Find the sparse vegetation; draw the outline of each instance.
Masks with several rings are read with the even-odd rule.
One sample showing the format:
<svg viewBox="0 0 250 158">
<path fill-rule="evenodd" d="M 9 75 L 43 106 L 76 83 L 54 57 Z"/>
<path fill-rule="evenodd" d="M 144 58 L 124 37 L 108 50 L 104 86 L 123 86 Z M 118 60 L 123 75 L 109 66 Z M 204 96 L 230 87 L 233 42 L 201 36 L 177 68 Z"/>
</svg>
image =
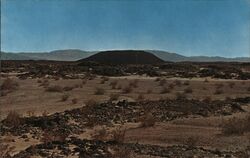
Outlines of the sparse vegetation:
<svg viewBox="0 0 250 158">
<path fill-rule="evenodd" d="M 103 88 L 96 88 L 94 94 L 97 95 L 104 95 L 105 91 Z"/>
<path fill-rule="evenodd" d="M 160 93 L 162 94 L 169 93 L 170 93 L 170 89 L 166 87 L 163 87 Z"/>
<path fill-rule="evenodd" d="M 20 114 L 15 111 L 10 111 L 7 116 L 5 120 L 6 125 L 12 127 L 17 127 L 22 123 L 22 119 L 20 115 Z"/>
<path fill-rule="evenodd" d="M 110 94 L 110 99 L 108 100 L 113 101 L 119 100 L 118 99 L 120 95 L 116 93 L 112 94 Z"/>
<path fill-rule="evenodd" d="M 189 88 L 185 88 L 184 91 L 186 93 L 192 93 L 193 91 L 191 87 L 187 87 Z"/>
<path fill-rule="evenodd" d="M 151 112 L 148 112 L 142 117 L 141 122 L 141 127 L 151 127 L 155 125 L 155 119 Z"/>
<path fill-rule="evenodd" d="M 79 101 L 78 100 L 77 98 L 73 98 L 72 101 L 73 104 L 75 104 Z"/>
<path fill-rule="evenodd" d="M 131 86 L 127 86 L 122 89 L 123 93 L 128 94 L 126 93 L 131 93 L 133 89 L 132 88 Z"/>
<path fill-rule="evenodd" d="M 50 86 L 46 88 L 46 91 L 51 92 L 63 92 L 63 88 L 61 86 L 57 85 L 52 85 L 54 86 Z"/>
<path fill-rule="evenodd" d="M 69 96 L 70 95 L 66 93 L 61 96 L 61 101 L 63 102 L 68 100 Z"/>
<path fill-rule="evenodd" d="M 250 116 L 245 117 L 247 118 L 238 118 L 234 117 L 226 121 L 225 120 L 221 126 L 222 128 L 222 133 L 226 135 L 241 135 L 246 132 L 249 132 L 250 130 L 250 126 L 249 122 L 250 120 Z"/>
<path fill-rule="evenodd" d="M 123 143 L 125 139 L 126 129 L 124 129 L 120 126 L 116 128 L 112 133 L 112 140 L 118 143 Z"/>
<path fill-rule="evenodd" d="M 112 89 L 115 89 L 118 83 L 115 79 L 114 81 L 110 82 L 110 87 L 111 85 Z"/>
<path fill-rule="evenodd" d="M 1 86 L 1 91 L 9 91 L 10 92 L 16 90 L 19 86 L 19 84 L 15 81 L 12 79 L 8 78 L 4 80 Z"/>
</svg>

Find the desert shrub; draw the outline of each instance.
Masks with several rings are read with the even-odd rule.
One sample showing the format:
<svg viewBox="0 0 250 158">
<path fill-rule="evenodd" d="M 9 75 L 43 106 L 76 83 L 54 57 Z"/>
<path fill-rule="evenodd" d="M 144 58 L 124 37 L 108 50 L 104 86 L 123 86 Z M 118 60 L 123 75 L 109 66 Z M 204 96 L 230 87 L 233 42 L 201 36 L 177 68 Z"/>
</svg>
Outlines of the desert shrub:
<svg viewBox="0 0 250 158">
<path fill-rule="evenodd" d="M 90 99 L 86 101 L 85 104 L 87 106 L 93 106 L 97 104 L 97 103 L 94 99 Z"/>
<path fill-rule="evenodd" d="M 102 88 L 96 88 L 94 94 L 97 95 L 103 95 L 105 92 L 106 91 Z"/>
<path fill-rule="evenodd" d="M 41 142 L 45 143 L 43 144 L 48 144 L 55 141 L 59 142 L 63 142 L 65 141 L 69 134 L 65 132 L 61 132 L 61 130 L 55 129 L 51 130 L 45 130 L 43 134 L 42 133 Z"/>
<path fill-rule="evenodd" d="M 145 114 L 141 119 L 141 127 L 150 127 L 154 126 L 156 121 L 155 120 L 154 115 L 153 117 L 152 113 L 148 112 L 146 113 Z"/>
<path fill-rule="evenodd" d="M 156 82 L 158 82 L 162 79 L 158 77 L 158 78 L 155 79 Z"/>
<path fill-rule="evenodd" d="M 143 94 L 139 94 L 137 98 L 137 101 L 141 101 L 145 99 L 145 96 Z"/>
<path fill-rule="evenodd" d="M 186 81 L 184 81 L 183 85 L 190 85 L 190 83 L 187 79 Z"/>
<path fill-rule="evenodd" d="M 49 85 L 49 81 L 46 79 L 45 78 L 39 86 L 46 87 L 50 86 Z"/>
<path fill-rule="evenodd" d="M 182 82 L 181 84 L 181 81 L 176 79 L 174 82 L 176 86 L 181 86 Z"/>
<path fill-rule="evenodd" d="M 35 115 L 34 111 L 30 110 L 29 111 L 28 109 L 27 114 L 29 117 L 35 116 Z"/>
<path fill-rule="evenodd" d="M 221 126 L 222 128 L 222 133 L 226 135 L 240 135 L 247 131 L 250 131 L 249 120 L 250 122 L 250 118 L 249 115 L 247 119 L 242 119 L 236 118 L 234 117 L 226 121 L 225 120 Z"/>
<path fill-rule="evenodd" d="M 166 87 L 163 87 L 160 93 L 162 94 L 169 93 L 170 93 L 170 89 Z"/>
<path fill-rule="evenodd" d="M 12 91 L 17 89 L 19 85 L 17 82 L 12 79 L 8 78 L 4 80 L 1 86 L 1 90 L 7 90 Z"/>
<path fill-rule="evenodd" d="M 199 137 L 195 136 L 191 136 L 187 138 L 184 142 L 184 144 L 192 148 L 197 146 L 198 140 L 199 142 Z"/>
<path fill-rule="evenodd" d="M 115 88 L 118 89 L 122 89 L 122 87 L 123 86 L 119 85 Z"/>
<path fill-rule="evenodd" d="M 62 92 L 63 90 L 63 88 L 61 86 L 57 85 L 52 85 L 54 86 L 50 86 L 46 88 L 46 91 L 51 92 Z"/>
<path fill-rule="evenodd" d="M 147 92 L 147 94 L 151 94 L 152 93 L 152 89 L 148 89 Z"/>
<path fill-rule="evenodd" d="M 172 83 L 168 85 L 168 87 L 171 91 L 173 89 L 175 85 Z"/>
<path fill-rule="evenodd" d="M 130 88 L 131 87 L 136 88 L 138 87 L 138 83 L 140 81 L 137 79 L 134 80 L 129 83 Z"/>
<path fill-rule="evenodd" d="M 117 94 L 110 94 L 110 99 L 108 100 L 113 101 L 118 100 L 118 99 L 120 95 L 116 93 Z"/>
<path fill-rule="evenodd" d="M 115 89 L 117 85 L 118 82 L 115 80 L 111 82 L 110 85 L 112 88 L 113 89 Z"/>
<path fill-rule="evenodd" d="M 38 79 L 37 82 L 38 83 L 42 83 L 42 80 Z"/>
<path fill-rule="evenodd" d="M 204 98 L 203 101 L 204 102 L 210 103 L 212 100 L 210 96 L 208 96 Z"/>
<path fill-rule="evenodd" d="M 95 131 L 95 133 L 92 137 L 93 139 L 98 140 L 104 141 L 106 138 L 108 134 L 107 130 L 103 127 L 103 128 L 100 129 Z"/>
<path fill-rule="evenodd" d="M 77 98 L 73 98 L 72 101 L 73 104 L 75 104 L 79 101 L 78 100 Z"/>
<path fill-rule="evenodd" d="M 63 86 L 63 91 L 70 91 L 74 89 L 74 87 L 70 86 L 65 86 L 64 88 Z"/>
<path fill-rule="evenodd" d="M 224 84 L 222 83 L 217 84 L 215 85 L 217 89 L 223 88 L 224 86 Z"/>
<path fill-rule="evenodd" d="M 125 139 L 125 137 L 126 129 L 122 129 L 122 128 L 120 125 L 119 127 L 115 129 L 112 133 L 112 140 L 118 143 L 123 143 Z"/>
<path fill-rule="evenodd" d="M 87 81 L 86 79 L 82 79 L 82 85 L 84 85 L 88 82 Z"/>
<path fill-rule="evenodd" d="M 234 82 L 230 82 L 229 84 L 228 82 L 228 86 L 231 88 L 232 88 L 236 85 L 235 84 Z"/>
<path fill-rule="evenodd" d="M 132 91 L 132 87 L 131 86 L 127 86 L 122 89 L 123 93 L 128 94 L 126 93 L 131 93 Z"/>
<path fill-rule="evenodd" d="M 217 87 L 214 93 L 215 95 L 222 94 L 224 91 L 222 89 L 218 88 Z"/>
<path fill-rule="evenodd" d="M 192 93 L 193 91 L 191 87 L 187 87 L 189 88 L 185 88 L 184 91 L 186 93 Z"/>
<path fill-rule="evenodd" d="M 118 147 L 112 155 L 112 158 L 132 158 L 132 154 L 131 150 L 130 150 L 126 147 Z"/>
<path fill-rule="evenodd" d="M 15 111 L 10 111 L 7 116 L 5 120 L 6 125 L 11 127 L 15 127 L 19 126 L 22 122 L 22 118 L 21 118 L 20 114 L 19 114 Z"/>
<path fill-rule="evenodd" d="M 248 86 L 247 91 L 250 92 L 250 87 L 249 88 Z"/>
<path fill-rule="evenodd" d="M 181 100 L 186 99 L 186 95 L 183 93 L 177 92 L 175 95 L 177 100 Z"/>
<path fill-rule="evenodd" d="M 209 81 L 206 77 L 204 81 L 204 82 L 208 83 Z"/>
<path fill-rule="evenodd" d="M 159 86 L 164 86 L 166 83 L 166 79 L 163 79 L 159 81 Z"/>
<path fill-rule="evenodd" d="M 61 96 L 61 101 L 63 101 L 63 102 L 68 100 L 69 96 L 69 94 L 66 94 L 66 93 Z"/>
</svg>

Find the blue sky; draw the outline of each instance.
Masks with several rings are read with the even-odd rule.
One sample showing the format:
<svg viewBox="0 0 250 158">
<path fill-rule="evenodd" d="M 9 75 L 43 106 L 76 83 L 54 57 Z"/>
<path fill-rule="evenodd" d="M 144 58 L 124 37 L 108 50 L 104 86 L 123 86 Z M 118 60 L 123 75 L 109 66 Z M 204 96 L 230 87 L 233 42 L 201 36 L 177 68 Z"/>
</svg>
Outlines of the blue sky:
<svg viewBox="0 0 250 158">
<path fill-rule="evenodd" d="M 115 49 L 153 49 L 169 51 L 189 56 L 194 55 L 221 56 L 230 57 L 243 56 L 250 57 L 250 0 L 126 0 L 33 0 L 1 0 L 1 50 L 9 52 L 20 52 L 24 51 L 33 52 L 50 51 L 58 49 L 106 50 Z"/>
</svg>

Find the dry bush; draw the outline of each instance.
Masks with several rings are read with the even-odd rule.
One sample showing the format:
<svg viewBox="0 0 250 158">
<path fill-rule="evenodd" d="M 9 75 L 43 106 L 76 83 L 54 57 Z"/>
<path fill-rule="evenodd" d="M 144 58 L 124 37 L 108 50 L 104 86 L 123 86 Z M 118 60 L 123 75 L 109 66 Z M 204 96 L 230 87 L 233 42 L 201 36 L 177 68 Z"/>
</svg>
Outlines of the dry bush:
<svg viewBox="0 0 250 158">
<path fill-rule="evenodd" d="M 224 91 L 222 89 L 218 88 L 217 87 L 214 93 L 215 95 L 222 94 Z"/>
<path fill-rule="evenodd" d="M 215 84 L 216 88 L 219 89 L 224 87 L 224 84 L 222 83 L 218 83 L 220 84 Z"/>
<path fill-rule="evenodd" d="M 164 86 L 166 83 L 166 79 L 163 79 L 159 81 L 159 86 Z"/>
<path fill-rule="evenodd" d="M 85 79 L 82 80 L 82 85 L 85 85 L 87 82 L 87 80 Z"/>
<path fill-rule="evenodd" d="M 104 127 L 100 129 L 95 131 L 95 133 L 92 137 L 93 139 L 98 140 L 105 141 L 105 138 L 106 140 L 108 133 L 107 131 Z"/>
<path fill-rule="evenodd" d="M 35 115 L 34 111 L 30 110 L 28 110 L 27 113 L 28 116 L 31 117 L 35 116 Z"/>
<path fill-rule="evenodd" d="M 166 87 L 163 87 L 160 93 L 162 94 L 169 93 L 170 93 L 170 89 Z"/>
<path fill-rule="evenodd" d="M 151 94 L 152 93 L 152 89 L 148 89 L 147 92 L 147 94 Z"/>
<path fill-rule="evenodd" d="M 174 95 L 176 95 L 176 99 L 178 100 L 182 100 L 187 98 L 185 94 L 183 93 L 178 92 Z"/>
<path fill-rule="evenodd" d="M 69 94 L 66 94 L 66 93 L 61 96 L 61 101 L 63 101 L 63 102 L 68 100 L 69 96 Z"/>
<path fill-rule="evenodd" d="M 190 85 L 190 81 L 186 80 L 187 81 L 184 81 L 183 85 Z"/>
<path fill-rule="evenodd" d="M 181 81 L 176 79 L 174 82 L 176 86 L 181 86 L 182 82 L 181 84 Z"/>
<path fill-rule="evenodd" d="M 192 93 L 193 91 L 191 87 L 188 87 L 184 89 L 184 93 Z"/>
<path fill-rule="evenodd" d="M 37 82 L 38 83 L 42 83 L 42 80 L 38 79 Z"/>
<path fill-rule="evenodd" d="M 132 158 L 132 154 L 131 150 L 127 149 L 129 148 L 123 147 L 119 147 L 119 149 L 118 147 L 112 155 L 112 158 Z"/>
<path fill-rule="evenodd" d="M 61 130 L 54 129 L 52 130 L 45 130 L 41 138 L 41 142 L 45 143 L 43 144 L 48 144 L 55 141 L 60 142 L 64 142 L 68 136 L 68 134 L 64 132 L 58 132 Z"/>
<path fill-rule="evenodd" d="M 145 114 L 141 119 L 140 122 L 141 120 L 141 127 L 150 127 L 154 126 L 156 121 L 153 115 L 151 114 L 153 113 L 148 112 L 146 113 Z"/>
<path fill-rule="evenodd" d="M 46 91 L 51 92 L 62 92 L 63 90 L 63 88 L 61 86 L 57 85 L 52 85 L 54 86 L 50 86 L 46 88 Z"/>
<path fill-rule="evenodd" d="M 74 89 L 76 87 L 70 86 L 65 86 L 64 88 L 63 86 L 63 91 L 70 91 Z M 77 86 L 78 86 L 78 85 L 77 84 Z"/>
<path fill-rule="evenodd" d="M 138 83 L 140 81 L 137 79 L 134 80 L 129 83 L 130 88 L 131 87 L 136 88 L 138 87 Z"/>
<path fill-rule="evenodd" d="M 97 95 L 104 95 L 105 91 L 103 88 L 98 88 L 100 87 L 96 88 L 94 94 Z"/>
<path fill-rule="evenodd" d="M 235 84 L 234 82 L 230 82 L 229 84 L 228 82 L 228 86 L 231 88 L 232 88 L 236 85 Z"/>
<path fill-rule="evenodd" d="M 73 98 L 72 101 L 73 104 L 75 104 L 79 101 L 78 100 L 77 98 Z"/>
<path fill-rule="evenodd" d="M 203 101 L 204 102 L 210 103 L 212 100 L 210 96 L 208 96 L 204 98 Z"/>
<path fill-rule="evenodd" d="M 158 82 L 162 79 L 158 77 L 158 78 L 155 79 L 156 82 Z"/>
<path fill-rule="evenodd" d="M 184 142 L 185 146 L 186 144 L 187 146 L 192 148 L 197 146 L 199 139 L 199 137 L 195 136 L 191 136 L 187 138 Z"/>
<path fill-rule="evenodd" d="M 115 88 L 118 89 L 122 89 L 122 87 L 123 86 L 119 85 Z"/>
<path fill-rule="evenodd" d="M 42 85 L 42 87 L 46 87 L 45 88 L 49 86 L 49 81 L 46 79 L 44 79 L 40 85 L 39 83 L 40 88 Z"/>
<path fill-rule="evenodd" d="M 5 90 L 12 91 L 17 89 L 19 85 L 17 82 L 12 79 L 8 78 L 4 80 L 1 86 L 1 90 Z"/>
<path fill-rule="evenodd" d="M 221 126 L 222 128 L 222 133 L 226 135 L 241 135 L 245 133 L 245 132 L 249 132 L 250 130 L 250 125 L 249 123 L 250 119 L 250 115 L 245 118 L 238 118 L 234 117 L 226 121 L 225 120 Z"/>
<path fill-rule="evenodd" d="M 143 101 L 145 98 L 146 97 L 142 94 L 139 94 L 137 98 L 137 101 Z"/>
<path fill-rule="evenodd" d="M 15 111 L 10 111 L 7 116 L 5 120 L 6 125 L 8 126 L 15 127 L 19 126 L 22 122 L 22 118 L 21 118 L 20 114 Z"/>
<path fill-rule="evenodd" d="M 120 125 L 119 127 L 115 129 L 112 133 L 112 140 L 118 143 L 123 143 L 125 139 L 125 137 L 126 129 L 122 129 L 122 128 Z"/>
<path fill-rule="evenodd" d="M 15 148 L 16 147 L 10 147 L 10 145 L 6 144 L 4 144 L 5 141 L 1 139 L 0 140 L 0 157 L 3 158 L 10 158 L 11 157 L 10 154 Z"/>
<path fill-rule="evenodd" d="M 170 90 L 174 89 L 175 85 L 172 83 L 168 85 L 168 87 Z"/>
<path fill-rule="evenodd" d="M 247 91 L 250 92 L 250 87 L 249 88 L 248 86 Z"/>
<path fill-rule="evenodd" d="M 112 88 L 113 89 L 115 89 L 117 85 L 118 82 L 115 80 L 111 82 L 110 85 Z"/>
<path fill-rule="evenodd" d="M 133 89 L 132 88 L 131 86 L 127 86 L 122 89 L 123 93 L 128 94 L 126 93 L 131 93 Z"/>
<path fill-rule="evenodd" d="M 85 104 L 87 106 L 93 106 L 97 104 L 97 101 L 93 99 L 90 99 L 86 101 Z"/>
<path fill-rule="evenodd" d="M 110 99 L 108 100 L 113 101 L 119 100 L 118 99 L 120 95 L 117 93 L 115 94 L 110 94 Z"/>
</svg>

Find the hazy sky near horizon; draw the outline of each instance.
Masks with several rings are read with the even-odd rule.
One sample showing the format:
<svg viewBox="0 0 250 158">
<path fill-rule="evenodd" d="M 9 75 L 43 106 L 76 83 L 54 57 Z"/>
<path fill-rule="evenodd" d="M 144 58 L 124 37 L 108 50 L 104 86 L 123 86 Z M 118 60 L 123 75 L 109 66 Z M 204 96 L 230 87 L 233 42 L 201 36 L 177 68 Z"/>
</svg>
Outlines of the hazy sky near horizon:
<svg viewBox="0 0 250 158">
<path fill-rule="evenodd" d="M 241 57 L 250 57 L 250 0 L 122 0 L 28 0 L 1 0 L 1 50 L 9 52 L 35 52 L 50 51 L 60 49 L 104 50 L 119 49 L 153 49 L 169 51 L 189 56 L 204 55 L 208 56 Z"/>
</svg>

